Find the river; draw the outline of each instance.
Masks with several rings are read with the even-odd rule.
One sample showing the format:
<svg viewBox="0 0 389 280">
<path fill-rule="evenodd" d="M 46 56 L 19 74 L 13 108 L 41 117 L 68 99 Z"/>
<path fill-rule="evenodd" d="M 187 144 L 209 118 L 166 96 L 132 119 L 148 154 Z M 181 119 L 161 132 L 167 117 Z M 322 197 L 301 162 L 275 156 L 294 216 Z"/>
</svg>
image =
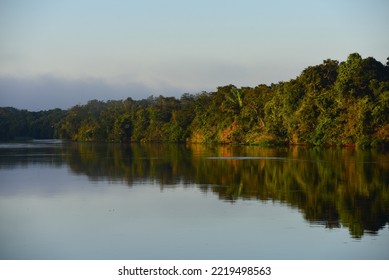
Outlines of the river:
<svg viewBox="0 0 389 280">
<path fill-rule="evenodd" d="M 389 259 L 389 151 L 342 148 L 312 148 L 302 147 L 268 148 L 244 146 L 157 144 L 128 144 L 78 143 L 55 140 L 0 143 L 0 259 L 241 259 Z"/>
</svg>

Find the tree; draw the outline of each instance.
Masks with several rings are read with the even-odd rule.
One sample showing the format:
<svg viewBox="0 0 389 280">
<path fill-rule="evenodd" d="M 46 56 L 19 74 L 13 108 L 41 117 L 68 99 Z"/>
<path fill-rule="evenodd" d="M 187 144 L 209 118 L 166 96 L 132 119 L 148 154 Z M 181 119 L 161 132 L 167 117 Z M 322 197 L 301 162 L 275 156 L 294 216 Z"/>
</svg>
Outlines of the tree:
<svg viewBox="0 0 389 280">
<path fill-rule="evenodd" d="M 59 137 L 66 139 L 85 141 L 151 141 L 219 143 L 304 143 L 316 145 L 331 145 L 358 144 L 364 146 L 389 144 L 389 62 L 385 65 L 371 57 L 362 58 L 357 52 L 349 55 L 345 62 L 328 59 L 318 65 L 306 67 L 297 78 L 271 85 L 260 85 L 254 88 L 248 87 L 238 88 L 232 84 L 218 87 L 215 92 L 203 92 L 193 95 L 185 94 L 180 98 L 158 96 L 140 100 L 127 99 L 107 102 L 92 100 L 84 105 L 77 105 L 65 111 L 57 109 L 48 111 L 32 112 L 10 108 L 0 108 L 0 130 L 2 139 L 10 139 L 27 137 L 36 138 Z"/>
<path fill-rule="evenodd" d="M 127 114 L 124 114 L 117 118 L 114 125 L 113 132 L 113 139 L 117 141 L 124 142 L 128 142 L 132 139 L 131 138 L 133 127 L 133 122 L 131 116 Z"/>
<path fill-rule="evenodd" d="M 322 64 L 315 66 L 309 66 L 308 68 L 304 69 L 302 73 L 299 78 L 305 86 L 309 92 L 318 92 L 324 89 L 328 89 L 328 88 L 333 86 L 337 78 L 337 73 L 339 65 L 339 61 L 328 59 L 324 60 Z"/>
<path fill-rule="evenodd" d="M 370 87 L 370 82 L 374 80 L 381 81 L 388 81 L 388 76 L 385 70 L 385 66 L 371 57 L 364 59 L 357 53 L 352 53 L 354 54 L 350 54 L 346 62 L 342 62 L 339 67 L 339 72 L 337 80 L 335 86 L 338 91 L 346 97 L 348 96 L 355 97 L 362 97 L 368 95 L 372 95 L 372 90 Z"/>
</svg>

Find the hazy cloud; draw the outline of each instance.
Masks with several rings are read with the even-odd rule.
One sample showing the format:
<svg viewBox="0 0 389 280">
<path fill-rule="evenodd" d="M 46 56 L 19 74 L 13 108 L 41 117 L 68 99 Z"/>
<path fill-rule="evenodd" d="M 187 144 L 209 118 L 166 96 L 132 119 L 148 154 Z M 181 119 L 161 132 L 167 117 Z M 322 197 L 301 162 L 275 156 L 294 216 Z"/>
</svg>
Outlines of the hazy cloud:
<svg viewBox="0 0 389 280">
<path fill-rule="evenodd" d="M 113 85 L 108 83 L 101 79 L 88 78 L 72 80 L 47 75 L 30 78 L 23 78 L 0 76 L 0 107 L 4 107 L 8 106 L 35 111 L 57 108 L 66 109 L 78 104 L 84 104 L 88 101 L 94 99 L 106 101 L 107 100 L 116 100 L 125 99 L 129 97 L 136 99 L 146 98 L 151 95 L 180 96 L 183 92 L 176 88 L 167 88 L 160 90 L 153 89 L 141 84 L 135 83 L 131 83 L 123 85 Z"/>
</svg>

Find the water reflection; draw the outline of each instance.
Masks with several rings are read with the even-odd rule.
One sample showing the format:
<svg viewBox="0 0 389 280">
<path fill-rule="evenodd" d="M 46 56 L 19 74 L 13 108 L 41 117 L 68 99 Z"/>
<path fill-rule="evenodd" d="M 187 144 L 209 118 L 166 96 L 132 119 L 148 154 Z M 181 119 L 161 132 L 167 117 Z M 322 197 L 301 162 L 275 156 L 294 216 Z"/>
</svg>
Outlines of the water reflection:
<svg viewBox="0 0 389 280">
<path fill-rule="evenodd" d="M 162 188 L 193 184 L 197 184 L 202 192 L 212 192 L 222 200 L 233 203 L 239 199 L 248 199 L 277 201 L 299 209 L 306 220 L 313 224 L 317 224 L 327 228 L 348 227 L 351 237 L 360 238 L 364 233 L 375 234 L 389 222 L 389 153 L 380 151 L 360 151 L 352 149 L 326 149 L 295 147 L 278 149 L 267 149 L 256 147 L 210 146 L 200 145 L 134 144 L 128 145 L 92 143 L 35 142 L 29 146 L 23 145 L 8 146 L 4 144 L 0 145 L 0 168 L 12 168 L 19 165 L 36 164 L 47 164 L 57 166 L 66 164 L 73 173 L 86 176 L 93 181 L 123 181 L 129 186 L 144 181 L 154 181 Z"/>
</svg>

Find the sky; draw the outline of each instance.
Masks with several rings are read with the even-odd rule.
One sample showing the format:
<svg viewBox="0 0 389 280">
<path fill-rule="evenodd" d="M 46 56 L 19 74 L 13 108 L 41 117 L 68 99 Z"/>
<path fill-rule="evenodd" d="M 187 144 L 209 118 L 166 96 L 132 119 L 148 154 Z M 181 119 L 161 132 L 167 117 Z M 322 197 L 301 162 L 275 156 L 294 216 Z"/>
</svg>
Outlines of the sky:
<svg viewBox="0 0 389 280">
<path fill-rule="evenodd" d="M 321 63 L 328 58 L 344 61 L 350 53 L 358 52 L 363 57 L 373 57 L 385 64 L 389 55 L 389 0 L 265 0 L 144 0 L 140 1 L 96 0 L 0 0 L 0 107 L 10 106 L 35 111 L 57 108 L 67 109 L 78 104 L 84 104 L 89 100 L 118 100 L 127 98 L 140 99 L 158 95 L 179 97 L 183 93 L 198 93 L 202 91 L 214 91 L 219 86 L 233 84 L 239 87 L 275 83 L 292 79 L 299 75 L 304 68 Z"/>
</svg>

